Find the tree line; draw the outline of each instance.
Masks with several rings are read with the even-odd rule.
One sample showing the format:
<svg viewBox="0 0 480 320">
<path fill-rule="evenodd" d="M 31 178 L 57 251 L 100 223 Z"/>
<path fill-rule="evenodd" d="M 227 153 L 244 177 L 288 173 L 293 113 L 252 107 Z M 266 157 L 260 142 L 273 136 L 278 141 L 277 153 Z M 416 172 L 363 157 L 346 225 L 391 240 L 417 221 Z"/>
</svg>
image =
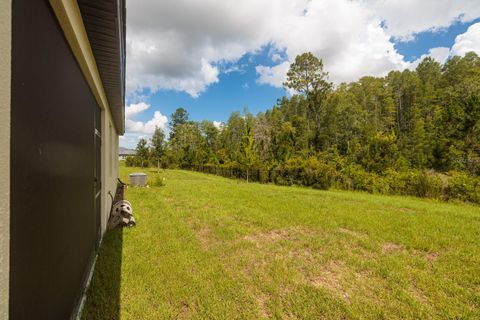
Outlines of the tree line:
<svg viewBox="0 0 480 320">
<path fill-rule="evenodd" d="M 266 181 L 289 185 L 297 184 L 323 188 L 336 187 L 374 192 L 409 194 L 447 198 L 451 197 L 480 203 L 480 57 L 472 51 L 463 57 L 454 56 L 442 65 L 428 56 L 420 62 L 415 70 L 392 71 L 385 77 L 366 76 L 355 82 L 332 85 L 321 61 L 311 53 L 300 54 L 291 65 L 284 86 L 297 93 L 289 97 L 282 97 L 272 108 L 254 115 L 247 111 L 232 113 L 227 122 L 218 127 L 211 121 L 191 121 L 186 110 L 180 107 L 170 117 L 168 140 L 158 127 L 149 144 L 144 138 L 138 142 L 136 158 L 127 159 L 128 165 L 152 165 L 173 168 L 195 168 L 218 167 L 245 171 L 247 180 L 250 172 L 269 172 Z"/>
</svg>

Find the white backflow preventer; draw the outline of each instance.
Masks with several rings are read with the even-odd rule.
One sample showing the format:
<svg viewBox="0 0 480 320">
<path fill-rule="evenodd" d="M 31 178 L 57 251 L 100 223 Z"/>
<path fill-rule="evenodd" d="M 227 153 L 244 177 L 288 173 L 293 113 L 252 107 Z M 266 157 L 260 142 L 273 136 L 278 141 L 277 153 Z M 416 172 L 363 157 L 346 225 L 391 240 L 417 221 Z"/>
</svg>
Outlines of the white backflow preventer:
<svg viewBox="0 0 480 320">
<path fill-rule="evenodd" d="M 119 226 L 125 226 L 130 227 L 135 226 L 136 222 L 133 216 L 133 211 L 132 206 L 130 202 L 126 200 L 120 200 L 113 205 L 110 218 L 108 224 L 108 229 L 113 229 Z"/>
</svg>

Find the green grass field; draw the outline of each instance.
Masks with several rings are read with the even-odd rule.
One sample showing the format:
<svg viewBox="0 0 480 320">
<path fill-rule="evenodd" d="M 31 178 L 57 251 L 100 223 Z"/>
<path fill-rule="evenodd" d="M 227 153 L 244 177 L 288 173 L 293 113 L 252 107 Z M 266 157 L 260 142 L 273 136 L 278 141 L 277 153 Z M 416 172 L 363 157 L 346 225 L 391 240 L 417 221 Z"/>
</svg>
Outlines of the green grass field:
<svg viewBox="0 0 480 320">
<path fill-rule="evenodd" d="M 303 188 L 255 184 L 192 172 L 167 170 L 160 173 L 166 178 L 165 187 L 129 188 L 125 197 L 132 202 L 137 223 L 136 228 L 111 231 L 105 235 L 83 315 L 84 319 L 257 319 L 265 318 L 288 319 L 480 319 L 480 207 L 403 197 L 383 196 L 341 191 L 321 191 Z M 121 178 L 127 182 L 127 174 L 141 169 L 121 168 Z M 155 171 L 146 170 L 151 178 Z"/>
</svg>

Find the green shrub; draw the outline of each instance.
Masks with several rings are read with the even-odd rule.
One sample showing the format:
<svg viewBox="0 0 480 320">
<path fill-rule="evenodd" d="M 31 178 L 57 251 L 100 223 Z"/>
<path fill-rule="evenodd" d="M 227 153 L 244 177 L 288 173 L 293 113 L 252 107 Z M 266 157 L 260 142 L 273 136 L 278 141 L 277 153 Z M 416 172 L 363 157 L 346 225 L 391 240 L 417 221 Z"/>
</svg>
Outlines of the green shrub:
<svg viewBox="0 0 480 320">
<path fill-rule="evenodd" d="M 292 185 L 296 184 L 311 187 L 318 189 L 329 189 L 335 182 L 338 174 L 336 170 L 335 164 L 329 163 L 322 161 L 315 157 L 311 157 L 306 160 L 297 157 L 289 159 L 281 166 L 279 166 L 272 170 L 270 174 L 270 180 L 276 184 L 283 185 Z"/>
<path fill-rule="evenodd" d="M 151 181 L 150 185 L 154 187 L 160 187 L 165 186 L 165 177 L 162 176 L 158 174 L 155 174 L 151 180 Z"/>
<path fill-rule="evenodd" d="M 265 169 L 258 169 L 260 170 L 259 177 L 259 182 L 262 183 L 266 183 L 270 182 L 269 177 L 269 170 Z"/>
<path fill-rule="evenodd" d="M 291 186 L 292 184 L 292 180 L 284 177 L 280 175 L 279 175 L 277 176 L 276 176 L 274 181 L 273 182 L 278 185 L 287 186 Z"/>
<path fill-rule="evenodd" d="M 300 173 L 300 177 L 303 185 L 307 186 L 311 186 L 317 189 L 327 189 L 331 187 L 334 183 L 338 175 L 334 164 L 329 163 L 320 161 L 316 157 L 311 157 L 305 162 L 303 167 Z"/>
<path fill-rule="evenodd" d="M 442 198 L 443 192 L 443 184 L 442 180 L 439 175 L 433 172 L 425 171 L 414 170 L 410 170 L 399 175 L 400 182 L 403 186 L 403 190 L 401 189 L 395 191 L 399 194 L 421 197 L 434 198 Z"/>
<path fill-rule="evenodd" d="M 405 195 L 448 200 L 455 199 L 476 203 L 480 203 L 480 178 L 471 176 L 461 172 L 451 172 L 447 175 L 431 171 L 412 169 L 399 171 L 389 168 L 381 174 L 366 171 L 361 165 L 355 164 L 346 165 L 336 160 L 333 153 L 332 162 L 316 157 L 310 157 L 306 159 L 299 157 L 290 158 L 282 164 L 266 168 L 259 167 L 249 168 L 249 180 L 264 183 L 271 182 L 283 186 L 300 185 L 320 189 L 327 189 L 333 186 L 346 190 L 354 190 L 375 193 L 398 195 Z M 191 167 L 195 170 L 232 178 L 246 179 L 246 167 L 234 162 L 218 165 L 207 164 Z"/>
<path fill-rule="evenodd" d="M 379 178 L 376 174 L 367 172 L 359 165 L 352 164 L 345 167 L 341 172 L 341 178 L 343 189 L 350 190 L 366 191 L 372 193 L 375 191 L 375 180 Z"/>
<path fill-rule="evenodd" d="M 139 162 L 137 157 L 135 156 L 127 156 L 125 160 L 125 166 L 128 167 L 134 167 L 142 165 Z"/>
<path fill-rule="evenodd" d="M 480 203 L 480 177 L 473 177 L 461 172 L 450 172 L 449 175 L 448 185 L 446 189 L 446 199 L 456 199 L 476 203 Z"/>
<path fill-rule="evenodd" d="M 383 179 L 384 183 L 387 187 L 384 191 L 385 194 L 404 194 L 406 186 L 406 182 L 405 180 L 400 177 L 402 177 L 401 173 L 395 170 L 391 169 L 387 169 L 383 175 Z"/>
<path fill-rule="evenodd" d="M 417 187 L 418 185 L 419 194 L 422 194 L 423 197 L 439 199 L 443 198 L 444 190 L 444 183 L 439 173 L 435 173 L 434 171 L 425 171 L 425 170 L 420 173 L 420 177 Z"/>
</svg>

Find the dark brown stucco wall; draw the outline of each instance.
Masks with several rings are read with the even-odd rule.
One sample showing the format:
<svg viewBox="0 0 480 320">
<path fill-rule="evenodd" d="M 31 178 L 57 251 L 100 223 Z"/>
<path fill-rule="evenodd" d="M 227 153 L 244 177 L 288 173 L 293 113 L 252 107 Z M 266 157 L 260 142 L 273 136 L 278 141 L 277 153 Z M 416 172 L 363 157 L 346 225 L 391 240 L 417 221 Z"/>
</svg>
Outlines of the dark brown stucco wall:
<svg viewBox="0 0 480 320">
<path fill-rule="evenodd" d="M 11 122 L 11 188 L 10 293 L 9 311 L 11 319 L 68 319 L 80 294 L 86 271 L 95 248 L 96 226 L 94 211 L 94 187 L 93 182 L 94 160 L 94 111 L 97 105 L 60 29 L 47 1 L 15 0 L 12 6 L 12 43 Z"/>
</svg>

